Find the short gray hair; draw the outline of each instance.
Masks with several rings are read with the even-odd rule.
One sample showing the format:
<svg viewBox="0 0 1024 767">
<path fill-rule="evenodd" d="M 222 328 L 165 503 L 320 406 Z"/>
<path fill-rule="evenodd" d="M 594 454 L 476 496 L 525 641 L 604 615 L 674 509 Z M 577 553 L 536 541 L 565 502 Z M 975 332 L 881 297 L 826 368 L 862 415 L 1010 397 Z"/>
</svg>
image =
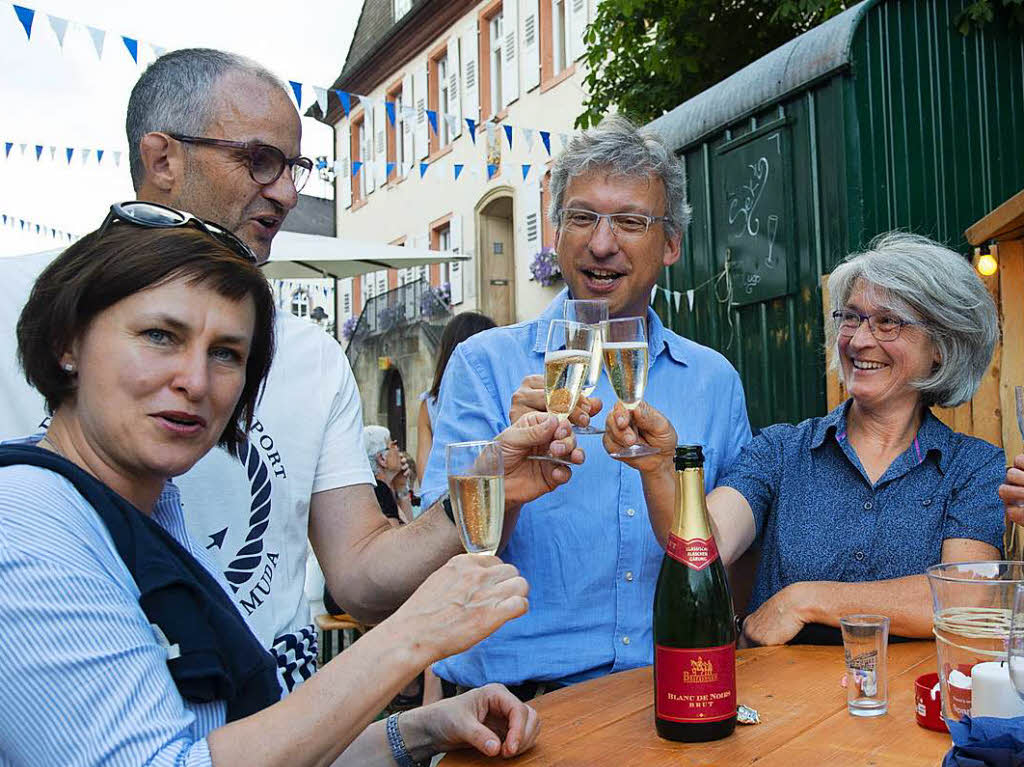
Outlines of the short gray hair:
<svg viewBox="0 0 1024 767">
<path fill-rule="evenodd" d="M 666 199 L 665 233 L 672 239 L 679 237 L 691 221 L 691 210 L 687 200 L 687 180 L 684 166 L 668 148 L 660 136 L 647 129 L 641 129 L 620 114 L 605 117 L 596 127 L 577 133 L 556 160 L 552 170 L 550 183 L 551 201 L 548 212 L 549 220 L 557 227 L 567 188 L 571 179 L 594 170 L 605 170 L 614 175 L 633 178 L 648 178 L 653 175 L 663 182 Z"/>
<path fill-rule="evenodd" d="M 904 319 L 922 321 L 942 360 L 928 377 L 914 382 L 925 404 L 953 407 L 972 399 L 991 360 L 999 333 L 997 310 L 992 297 L 966 258 L 923 236 L 900 232 L 889 232 L 874 239 L 867 250 L 850 255 L 830 275 L 828 285 L 832 312 L 845 306 L 859 280 L 894 312 Z M 827 322 L 829 345 L 832 349 L 832 367 L 842 376 L 834 325 Z"/>
<path fill-rule="evenodd" d="M 245 73 L 288 91 L 280 79 L 258 63 L 246 57 L 213 49 L 195 48 L 172 51 L 162 56 L 149 65 L 132 90 L 128 105 L 126 123 L 130 169 L 134 188 L 138 190 L 143 182 L 145 170 L 141 162 L 140 140 L 149 132 L 171 132 L 189 135 L 202 135 L 210 121 L 215 86 L 223 76 L 232 72 Z"/>
<path fill-rule="evenodd" d="M 387 450 L 391 440 L 390 432 L 388 428 L 377 425 L 366 425 L 363 430 L 363 442 L 367 457 L 371 465 L 371 469 L 376 469 L 376 456 Z"/>
</svg>

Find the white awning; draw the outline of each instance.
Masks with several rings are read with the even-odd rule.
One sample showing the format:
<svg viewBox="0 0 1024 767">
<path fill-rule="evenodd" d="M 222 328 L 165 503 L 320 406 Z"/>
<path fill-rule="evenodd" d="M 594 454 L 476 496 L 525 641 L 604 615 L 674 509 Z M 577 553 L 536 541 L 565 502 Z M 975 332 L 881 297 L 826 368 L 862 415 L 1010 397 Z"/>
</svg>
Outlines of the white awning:
<svg viewBox="0 0 1024 767">
<path fill-rule="evenodd" d="M 273 279 L 296 279 L 325 277 L 344 278 L 389 268 L 399 269 L 453 261 L 466 261 L 469 257 L 450 251 L 437 251 L 307 234 L 281 231 L 274 238 L 270 257 L 262 268 L 267 277 Z"/>
</svg>

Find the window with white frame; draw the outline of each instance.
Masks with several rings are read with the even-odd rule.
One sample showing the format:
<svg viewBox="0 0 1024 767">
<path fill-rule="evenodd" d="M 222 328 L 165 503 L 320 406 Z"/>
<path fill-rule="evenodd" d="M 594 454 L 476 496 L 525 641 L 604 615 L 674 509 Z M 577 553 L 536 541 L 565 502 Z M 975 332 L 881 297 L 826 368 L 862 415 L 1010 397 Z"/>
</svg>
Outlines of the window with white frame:
<svg viewBox="0 0 1024 767">
<path fill-rule="evenodd" d="M 450 225 L 445 225 L 437 230 L 438 236 L 438 251 L 447 251 L 451 249 L 451 236 Z M 450 282 L 450 265 L 447 261 L 440 264 L 440 281 L 442 285 Z"/>
<path fill-rule="evenodd" d="M 442 55 L 436 62 L 438 95 L 437 99 L 438 109 L 438 134 L 440 147 L 446 146 L 451 142 L 450 129 L 446 116 L 450 111 L 452 94 L 449 93 L 449 83 L 448 60 L 447 55 Z"/>
<path fill-rule="evenodd" d="M 293 315 L 302 318 L 309 317 L 310 313 L 310 302 L 308 292 L 303 288 L 299 288 L 292 293 L 290 310 Z"/>
<path fill-rule="evenodd" d="M 503 12 L 499 11 L 489 20 L 490 59 L 489 63 L 490 83 L 490 112 L 493 116 L 502 110 L 502 75 L 503 27 Z"/>
<path fill-rule="evenodd" d="M 567 9 L 567 0 L 550 0 L 552 13 L 552 42 L 553 64 L 554 73 L 560 73 L 568 66 Z"/>
</svg>

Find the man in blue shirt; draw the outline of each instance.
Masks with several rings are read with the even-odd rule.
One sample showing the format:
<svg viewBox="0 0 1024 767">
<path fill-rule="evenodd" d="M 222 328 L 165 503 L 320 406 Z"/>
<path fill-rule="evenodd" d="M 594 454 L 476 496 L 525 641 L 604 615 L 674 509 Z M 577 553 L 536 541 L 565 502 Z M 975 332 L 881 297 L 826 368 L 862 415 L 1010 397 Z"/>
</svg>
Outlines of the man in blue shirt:
<svg viewBox="0 0 1024 767">
<path fill-rule="evenodd" d="M 450 360 L 441 388 L 434 442 L 423 483 L 424 502 L 431 503 L 446 489 L 444 445 L 452 442 L 491 438 L 525 410 L 544 410 L 543 363 L 548 323 L 562 316 L 566 298 L 608 300 L 610 317 L 646 316 L 650 364 L 645 399 L 671 418 L 682 442 L 704 445 L 709 490 L 751 437 L 741 383 L 735 369 L 720 354 L 668 331 L 647 304 L 661 270 L 679 260 L 681 235 L 690 218 L 684 169 L 658 137 L 641 131 L 619 116 L 575 137 L 552 168 L 550 217 L 555 226 L 559 264 L 567 286 L 537 319 L 480 333 L 459 345 Z M 527 696 L 541 684 L 551 687 L 652 663 L 651 604 L 663 552 L 648 523 L 639 474 L 608 456 L 594 437 L 584 464 L 575 468 L 572 479 L 557 490 L 506 515 L 506 546 L 500 556 L 517 566 L 531 585 L 531 610 L 472 649 L 434 665 L 435 674 L 452 684 L 471 688 L 495 681 L 518 687 Z M 592 416 L 615 397 L 606 377 L 601 377 L 595 396 L 581 406 Z"/>
</svg>

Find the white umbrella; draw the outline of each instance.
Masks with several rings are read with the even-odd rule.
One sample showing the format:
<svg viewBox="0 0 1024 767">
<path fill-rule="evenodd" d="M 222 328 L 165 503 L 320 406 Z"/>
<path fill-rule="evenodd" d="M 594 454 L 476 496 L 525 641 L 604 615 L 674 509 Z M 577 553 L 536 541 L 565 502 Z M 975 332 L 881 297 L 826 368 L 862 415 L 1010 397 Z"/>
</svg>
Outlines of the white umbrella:
<svg viewBox="0 0 1024 767">
<path fill-rule="evenodd" d="M 307 234 L 281 231 L 274 238 L 270 259 L 261 267 L 269 279 L 335 278 L 340 279 L 389 268 L 399 269 L 446 262 L 468 260 L 468 256 L 449 251 L 437 251 Z"/>
</svg>

